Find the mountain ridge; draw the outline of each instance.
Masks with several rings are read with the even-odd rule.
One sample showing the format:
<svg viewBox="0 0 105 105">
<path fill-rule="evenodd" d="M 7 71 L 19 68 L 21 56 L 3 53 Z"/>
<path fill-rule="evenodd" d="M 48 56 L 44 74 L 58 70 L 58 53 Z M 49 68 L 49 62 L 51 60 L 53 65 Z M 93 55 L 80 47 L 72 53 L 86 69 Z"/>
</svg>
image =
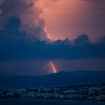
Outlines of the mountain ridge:
<svg viewBox="0 0 105 105">
<path fill-rule="evenodd" d="M 77 71 L 69 72 L 61 71 L 61 72 L 49 74 L 42 76 L 21 76 L 23 75 L 19 76 L 20 75 L 14 76 L 0 76 L 0 88 L 18 88 L 25 87 L 29 88 L 38 87 L 51 87 L 56 86 L 54 87 L 60 86 L 64 87 L 65 86 L 69 86 L 84 85 L 88 85 L 101 83 L 105 83 L 105 71 Z"/>
</svg>

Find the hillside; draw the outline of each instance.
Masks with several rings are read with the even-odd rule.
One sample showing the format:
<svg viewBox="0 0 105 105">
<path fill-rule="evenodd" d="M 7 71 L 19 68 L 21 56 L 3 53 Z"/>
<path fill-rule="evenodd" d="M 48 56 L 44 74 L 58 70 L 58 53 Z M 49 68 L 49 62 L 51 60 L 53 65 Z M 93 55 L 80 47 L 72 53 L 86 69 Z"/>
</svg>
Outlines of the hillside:
<svg viewBox="0 0 105 105">
<path fill-rule="evenodd" d="M 46 87 L 61 86 L 69 86 L 84 85 L 88 85 L 101 83 L 105 83 L 105 71 L 75 71 L 73 72 L 59 72 L 55 74 L 50 74 L 42 76 L 13 76 L 1 75 L 0 78 L 0 88 L 14 88 L 27 87 L 31 88 L 32 87 Z"/>
</svg>

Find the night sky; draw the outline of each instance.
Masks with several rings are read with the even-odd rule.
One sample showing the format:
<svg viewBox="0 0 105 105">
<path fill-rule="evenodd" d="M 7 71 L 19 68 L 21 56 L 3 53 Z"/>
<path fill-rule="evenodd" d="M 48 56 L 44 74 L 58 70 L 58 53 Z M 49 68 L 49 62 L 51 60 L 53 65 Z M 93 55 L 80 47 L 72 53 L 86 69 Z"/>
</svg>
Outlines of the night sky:
<svg viewBox="0 0 105 105">
<path fill-rule="evenodd" d="M 54 73 L 54 68 L 56 69 L 56 72 L 65 71 L 86 70 L 99 71 L 105 71 L 105 0 L 0 0 L 0 74 L 23 75 L 43 75 L 45 74 Z M 52 61 L 54 67 L 53 70 L 50 69 L 49 65 Z"/>
</svg>

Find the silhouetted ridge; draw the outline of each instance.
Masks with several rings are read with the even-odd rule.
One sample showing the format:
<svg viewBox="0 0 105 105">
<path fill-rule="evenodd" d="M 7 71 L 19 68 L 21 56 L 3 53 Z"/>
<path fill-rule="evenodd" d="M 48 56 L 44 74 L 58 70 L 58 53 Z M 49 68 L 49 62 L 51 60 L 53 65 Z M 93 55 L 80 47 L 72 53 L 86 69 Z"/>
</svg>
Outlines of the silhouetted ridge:
<svg viewBox="0 0 105 105">
<path fill-rule="evenodd" d="M 69 72 L 61 71 L 63 72 L 54 73 L 42 76 L 10 76 L 4 77 L 6 76 L 0 76 L 0 88 L 13 88 L 28 87 L 26 88 L 31 87 L 45 87 L 60 86 L 68 86 L 83 85 L 88 85 L 101 83 L 105 83 L 105 71 L 79 71 Z"/>
</svg>

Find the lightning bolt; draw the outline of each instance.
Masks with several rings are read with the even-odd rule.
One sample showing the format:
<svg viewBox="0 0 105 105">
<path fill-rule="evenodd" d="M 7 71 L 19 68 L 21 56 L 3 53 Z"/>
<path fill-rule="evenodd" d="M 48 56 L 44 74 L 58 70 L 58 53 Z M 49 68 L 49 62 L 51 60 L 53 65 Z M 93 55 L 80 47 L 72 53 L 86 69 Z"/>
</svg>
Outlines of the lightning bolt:
<svg viewBox="0 0 105 105">
<path fill-rule="evenodd" d="M 56 73 L 57 71 L 55 67 L 55 66 L 52 61 L 50 61 L 50 65 L 52 69 L 53 73 Z"/>
</svg>

